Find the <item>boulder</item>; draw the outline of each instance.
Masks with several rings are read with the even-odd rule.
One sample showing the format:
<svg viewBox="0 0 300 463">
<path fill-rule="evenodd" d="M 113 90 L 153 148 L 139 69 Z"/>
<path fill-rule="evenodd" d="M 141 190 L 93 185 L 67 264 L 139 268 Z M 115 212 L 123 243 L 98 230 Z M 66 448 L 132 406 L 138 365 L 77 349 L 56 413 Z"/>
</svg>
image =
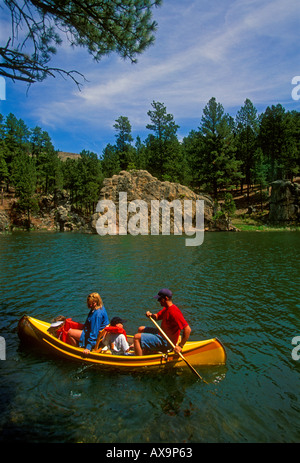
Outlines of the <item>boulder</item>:
<svg viewBox="0 0 300 463">
<path fill-rule="evenodd" d="M 84 218 L 73 211 L 70 199 L 68 195 L 64 194 L 60 199 L 59 197 L 59 202 L 55 210 L 55 220 L 56 226 L 61 232 L 68 231 L 89 231 L 89 228 Z"/>
<path fill-rule="evenodd" d="M 269 221 L 272 223 L 297 222 L 300 220 L 300 184 L 285 180 L 276 180 L 271 185 L 271 193 L 270 202 Z"/>
<path fill-rule="evenodd" d="M 161 181 L 151 175 L 148 171 L 142 170 L 133 170 L 129 171 L 122 171 L 117 175 L 112 176 L 114 177 L 104 179 L 100 195 L 99 201 L 106 200 L 112 201 L 116 207 L 117 219 L 119 211 L 119 193 L 127 193 L 127 203 L 136 200 L 143 200 L 148 204 L 149 228 L 151 221 L 151 200 L 166 200 L 169 202 L 176 200 L 180 200 L 183 208 L 183 200 L 192 200 L 195 205 L 197 200 L 204 200 L 204 225 L 206 230 L 221 230 L 225 229 L 223 223 L 217 223 L 213 218 L 216 212 L 212 198 L 207 195 L 202 194 L 198 195 L 186 186 L 166 181 Z M 101 214 L 98 212 L 91 217 L 91 229 L 96 233 L 96 223 Z M 193 224 L 195 224 L 196 214 L 195 208 L 193 208 L 192 218 Z M 174 218 L 171 214 L 171 231 Z"/>
<path fill-rule="evenodd" d="M 0 211 L 0 232 L 2 232 L 9 231 L 10 227 L 10 218 L 6 211 Z"/>
</svg>

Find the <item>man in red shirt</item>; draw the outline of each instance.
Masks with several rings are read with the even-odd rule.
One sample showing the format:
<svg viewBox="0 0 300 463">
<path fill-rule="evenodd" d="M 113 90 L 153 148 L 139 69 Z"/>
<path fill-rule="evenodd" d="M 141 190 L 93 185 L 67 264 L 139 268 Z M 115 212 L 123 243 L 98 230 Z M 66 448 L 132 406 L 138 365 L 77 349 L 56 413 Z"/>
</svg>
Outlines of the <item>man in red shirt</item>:
<svg viewBox="0 0 300 463">
<path fill-rule="evenodd" d="M 168 289 L 164 288 L 159 291 L 155 298 L 159 301 L 162 308 L 157 314 L 152 314 L 151 312 L 147 311 L 146 315 L 156 320 L 162 320 L 161 328 L 173 343 L 175 346 L 175 352 L 177 353 L 181 352 L 183 347 L 190 335 L 191 329 L 178 307 L 173 304 L 172 299 L 172 292 Z M 156 328 L 142 326 L 138 329 L 138 333 L 134 337 L 134 343 L 135 355 L 140 355 L 160 351 L 165 352 L 172 347 L 171 346 Z M 177 345 L 181 331 L 182 331 L 182 338 L 179 344 Z"/>
</svg>

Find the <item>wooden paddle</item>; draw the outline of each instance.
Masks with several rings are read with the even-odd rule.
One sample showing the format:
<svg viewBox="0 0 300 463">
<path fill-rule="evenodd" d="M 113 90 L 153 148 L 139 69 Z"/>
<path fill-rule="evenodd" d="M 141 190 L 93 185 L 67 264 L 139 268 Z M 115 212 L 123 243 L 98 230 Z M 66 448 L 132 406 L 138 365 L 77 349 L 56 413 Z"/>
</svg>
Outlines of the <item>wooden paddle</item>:
<svg viewBox="0 0 300 463">
<path fill-rule="evenodd" d="M 150 318 L 155 325 L 164 337 L 172 347 L 175 351 L 175 346 L 166 334 L 157 323 L 151 316 L 147 317 Z M 188 366 L 204 383 L 208 384 L 199 374 L 180 352 L 177 353 Z"/>
</svg>

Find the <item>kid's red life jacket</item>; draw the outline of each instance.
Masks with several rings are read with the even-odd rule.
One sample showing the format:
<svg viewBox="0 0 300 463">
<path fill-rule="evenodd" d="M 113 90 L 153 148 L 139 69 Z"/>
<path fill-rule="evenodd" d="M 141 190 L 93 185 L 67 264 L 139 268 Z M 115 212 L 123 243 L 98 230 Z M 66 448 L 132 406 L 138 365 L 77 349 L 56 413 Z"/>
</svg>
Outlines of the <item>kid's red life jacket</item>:
<svg viewBox="0 0 300 463">
<path fill-rule="evenodd" d="M 123 328 L 115 326 L 107 326 L 105 329 L 107 332 L 115 334 L 124 334 L 124 335 L 127 341 L 127 336 L 126 332 Z"/>
<path fill-rule="evenodd" d="M 70 344 L 69 340 L 68 339 L 68 332 L 71 328 L 74 329 L 83 329 L 84 325 L 80 323 L 74 321 L 70 318 L 67 318 L 65 322 L 62 327 L 57 330 L 58 338 L 62 341 L 68 344 Z"/>
</svg>

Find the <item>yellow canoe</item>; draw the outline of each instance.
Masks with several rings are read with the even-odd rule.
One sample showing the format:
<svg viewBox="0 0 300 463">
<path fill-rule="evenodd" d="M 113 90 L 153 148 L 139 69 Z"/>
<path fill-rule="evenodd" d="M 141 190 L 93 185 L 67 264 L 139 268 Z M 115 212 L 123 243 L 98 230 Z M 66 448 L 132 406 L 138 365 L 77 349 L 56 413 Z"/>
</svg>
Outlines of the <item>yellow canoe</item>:
<svg viewBox="0 0 300 463">
<path fill-rule="evenodd" d="M 74 347 L 63 342 L 47 332 L 50 325 L 51 324 L 25 315 L 20 320 L 18 324 L 18 334 L 21 340 L 26 341 L 33 341 L 44 347 L 48 351 L 62 356 L 68 359 L 115 369 L 139 370 L 146 367 L 160 367 L 164 366 L 179 367 L 183 367 L 187 365 L 183 360 L 172 352 L 166 354 L 160 353 L 142 356 L 128 355 L 115 355 L 103 352 L 90 352 L 87 356 L 83 352 L 84 348 Z M 226 360 L 226 353 L 222 343 L 216 338 L 200 341 L 188 341 L 184 347 L 182 353 L 188 362 L 193 365 L 218 365 L 225 364 Z M 133 337 L 128 336 L 129 344 Z"/>
</svg>

